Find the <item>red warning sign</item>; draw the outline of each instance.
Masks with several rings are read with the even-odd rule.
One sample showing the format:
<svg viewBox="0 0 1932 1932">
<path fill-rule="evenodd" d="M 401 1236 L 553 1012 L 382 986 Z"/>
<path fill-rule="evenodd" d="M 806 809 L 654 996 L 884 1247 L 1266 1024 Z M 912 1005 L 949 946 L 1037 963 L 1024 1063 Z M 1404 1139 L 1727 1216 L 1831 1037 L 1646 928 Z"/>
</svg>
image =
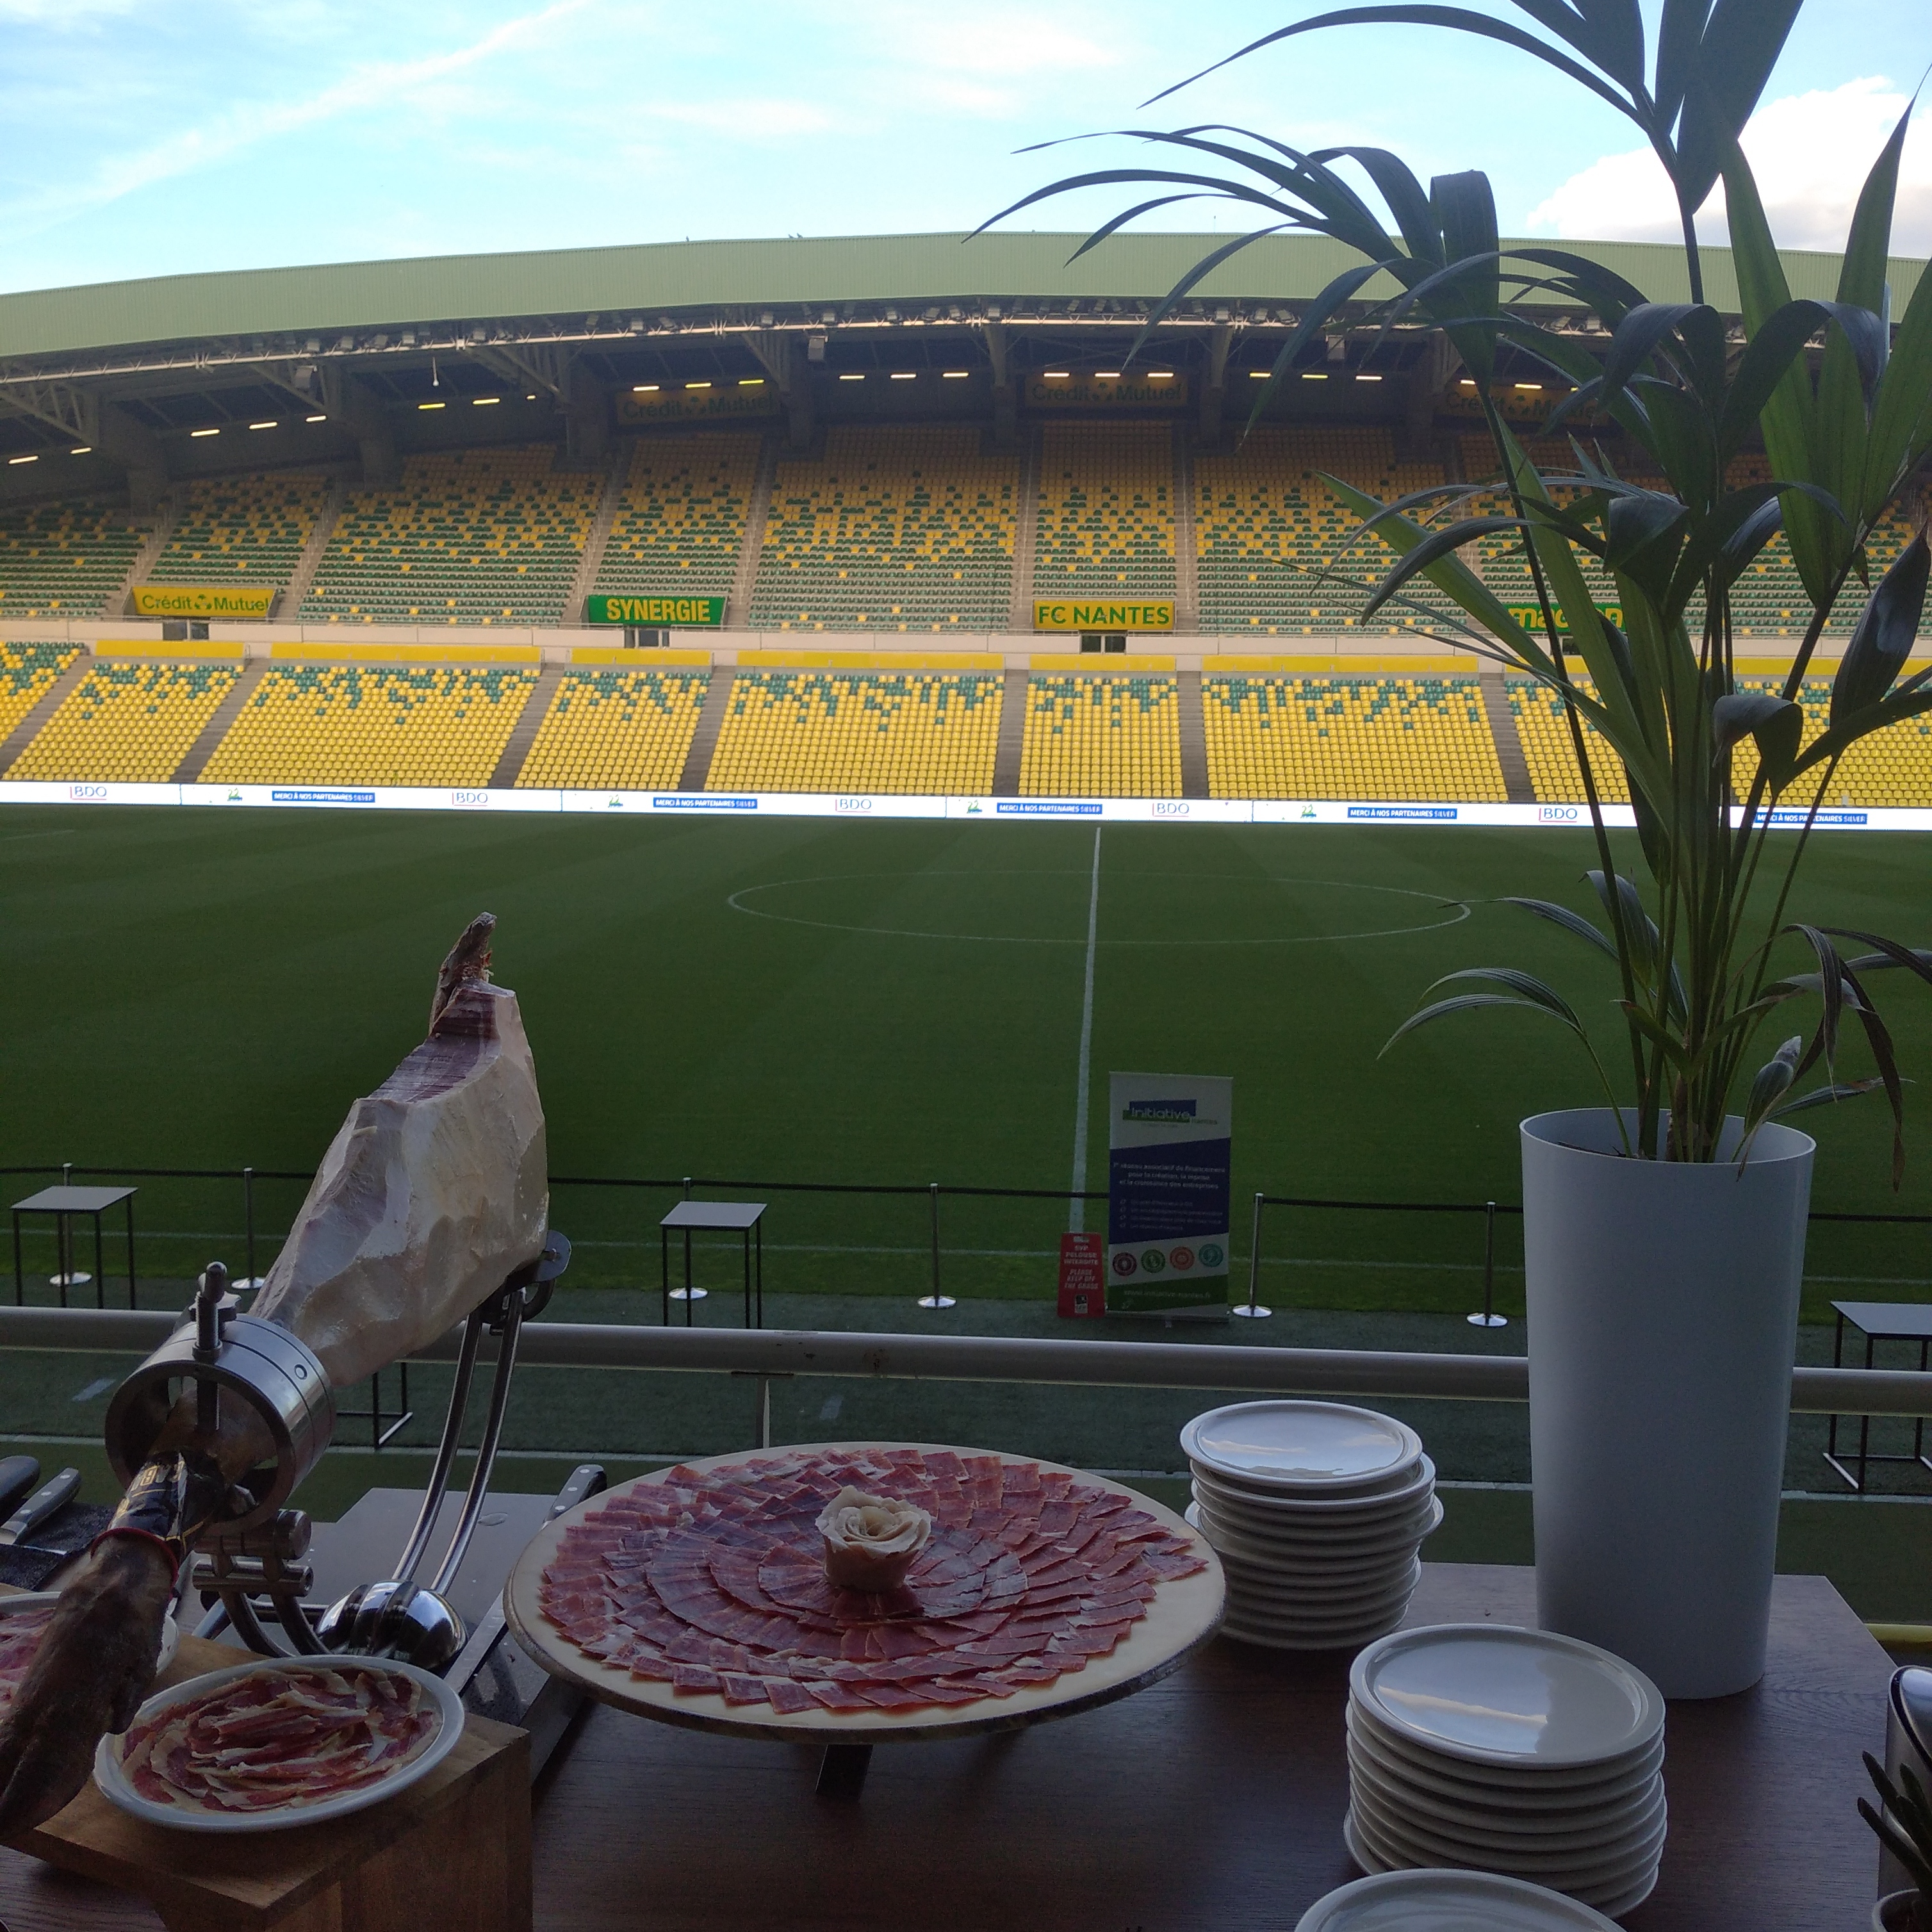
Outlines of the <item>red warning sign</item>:
<svg viewBox="0 0 1932 1932">
<path fill-rule="evenodd" d="M 1058 1314 L 1065 1318 L 1095 1317 L 1106 1313 L 1104 1268 L 1106 1242 L 1100 1234 L 1069 1232 L 1060 1236 L 1058 1286 Z"/>
</svg>

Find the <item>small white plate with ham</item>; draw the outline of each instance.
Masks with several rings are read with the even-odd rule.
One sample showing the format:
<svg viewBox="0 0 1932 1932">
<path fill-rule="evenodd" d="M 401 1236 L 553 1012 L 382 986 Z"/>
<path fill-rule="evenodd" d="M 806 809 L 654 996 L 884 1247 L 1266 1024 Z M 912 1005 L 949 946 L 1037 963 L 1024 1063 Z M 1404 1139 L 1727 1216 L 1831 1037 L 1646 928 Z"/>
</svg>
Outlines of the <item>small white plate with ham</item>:
<svg viewBox="0 0 1932 1932">
<path fill-rule="evenodd" d="M 424 1776 L 452 1750 L 461 1735 L 465 1709 L 454 1689 L 426 1671 L 388 1659 L 332 1657 L 250 1661 L 203 1675 L 149 1698 L 123 1735 L 102 1738 L 95 1754 L 94 1780 L 110 1802 L 145 1820 L 192 1832 L 238 1833 L 280 1829 L 341 1816 L 390 1798 Z"/>
</svg>

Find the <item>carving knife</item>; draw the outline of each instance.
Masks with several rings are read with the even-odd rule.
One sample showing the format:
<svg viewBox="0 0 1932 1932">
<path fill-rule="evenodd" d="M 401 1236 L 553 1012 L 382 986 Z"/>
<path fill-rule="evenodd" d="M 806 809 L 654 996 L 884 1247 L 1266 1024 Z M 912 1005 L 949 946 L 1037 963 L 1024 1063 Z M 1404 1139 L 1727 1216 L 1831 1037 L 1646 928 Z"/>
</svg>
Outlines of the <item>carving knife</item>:
<svg viewBox="0 0 1932 1932">
<path fill-rule="evenodd" d="M 14 1455 L 0 1460 L 0 1520 L 9 1516 L 39 1481 L 41 1468 L 37 1459 L 29 1455 Z"/>
<path fill-rule="evenodd" d="M 0 1547 L 10 1547 L 26 1542 L 33 1533 L 76 1498 L 82 1480 L 77 1468 L 64 1468 L 28 1498 L 0 1528 Z"/>
</svg>

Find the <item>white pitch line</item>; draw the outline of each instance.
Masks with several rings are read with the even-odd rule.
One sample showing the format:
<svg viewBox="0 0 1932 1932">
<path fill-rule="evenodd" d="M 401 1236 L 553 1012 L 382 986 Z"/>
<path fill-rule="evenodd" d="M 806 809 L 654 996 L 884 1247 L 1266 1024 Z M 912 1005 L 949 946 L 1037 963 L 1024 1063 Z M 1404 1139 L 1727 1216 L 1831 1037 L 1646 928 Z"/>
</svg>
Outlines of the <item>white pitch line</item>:
<svg viewBox="0 0 1932 1932">
<path fill-rule="evenodd" d="M 1084 980 L 1083 1003 L 1078 1069 L 1076 1118 L 1071 1174 L 1070 1225 L 1071 1232 L 1084 1232 L 1085 1202 L 1082 1197 L 1087 1185 L 1088 1145 L 1090 1084 L 1090 1057 L 1097 937 L 1097 913 L 1100 883 L 1101 827 L 1096 825 L 1094 835 Z"/>
</svg>

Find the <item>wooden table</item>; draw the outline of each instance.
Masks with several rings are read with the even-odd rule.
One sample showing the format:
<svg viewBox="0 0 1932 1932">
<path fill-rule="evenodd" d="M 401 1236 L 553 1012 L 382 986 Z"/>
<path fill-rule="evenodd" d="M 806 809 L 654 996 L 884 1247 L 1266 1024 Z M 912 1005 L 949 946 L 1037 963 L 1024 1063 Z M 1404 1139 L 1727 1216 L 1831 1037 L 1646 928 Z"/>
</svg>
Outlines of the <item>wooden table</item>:
<svg viewBox="0 0 1932 1932">
<path fill-rule="evenodd" d="M 1046 1932 L 1288 1932 L 1312 1900 L 1355 1875 L 1340 1844 L 1347 1793 L 1342 1726 L 1346 1666 L 1214 1641 L 1174 1675 L 1118 1704 L 1029 1731 L 882 1753 L 859 1804 L 814 1799 L 812 1749 L 698 1734 L 593 1707 L 536 1789 L 536 1924 L 544 1932 L 789 1932 L 790 1928 Z M 1875 1885 L 1875 1846 L 1853 1808 L 1864 1780 L 1858 1753 L 1881 1748 L 1888 1660 L 1823 1579 L 1778 1579 L 1766 1682 L 1738 1698 L 1672 1706 L 1667 1730 L 1671 1832 L 1658 1892 L 1626 1921 L 1630 1932 L 1864 1932 Z M 14 1932 L 153 1932 L 146 1907 L 41 1875 L 18 1856 L 0 1853 L 0 1916 Z M 1426 1565 L 1410 1622 L 1533 1621 L 1533 1573 L 1502 1566 Z"/>
</svg>

